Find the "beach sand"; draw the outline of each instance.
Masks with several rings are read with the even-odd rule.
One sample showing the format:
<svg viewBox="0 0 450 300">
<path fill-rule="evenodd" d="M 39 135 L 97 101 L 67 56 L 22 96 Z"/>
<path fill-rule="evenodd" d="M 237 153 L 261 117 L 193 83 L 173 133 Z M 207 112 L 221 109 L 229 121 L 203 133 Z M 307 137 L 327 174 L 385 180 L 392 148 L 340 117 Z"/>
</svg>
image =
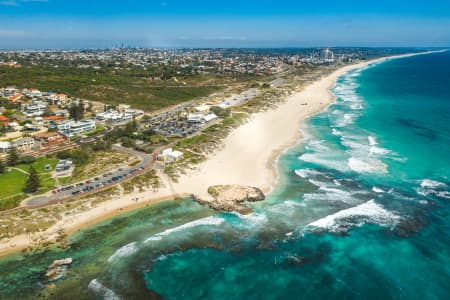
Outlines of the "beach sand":
<svg viewBox="0 0 450 300">
<path fill-rule="evenodd" d="M 301 136 L 301 125 L 308 117 L 321 111 L 334 101 L 334 97 L 330 91 L 338 77 L 351 70 L 362 68 L 370 64 L 393 58 L 409 56 L 418 54 L 407 54 L 358 63 L 342 67 L 331 74 L 316 81 L 287 97 L 285 101 L 276 108 L 265 112 L 254 114 L 249 121 L 231 132 L 224 141 L 224 146 L 199 165 L 196 171 L 180 177 L 177 183 L 171 181 L 165 176 L 160 174 L 165 187 L 160 189 L 156 192 L 150 190 L 142 193 L 134 193 L 130 195 L 116 196 L 109 200 L 101 203 L 96 207 L 72 216 L 66 216 L 56 224 L 44 232 L 32 236 L 26 235 L 17 236 L 7 241 L 2 241 L 0 245 L 0 256 L 19 251 L 33 244 L 32 240 L 41 236 L 50 241 L 56 237 L 58 231 L 63 230 L 68 234 L 115 216 L 151 204 L 180 197 L 185 197 L 193 194 L 205 200 L 211 199 L 206 190 L 210 185 L 237 184 L 258 187 L 266 193 L 270 192 L 277 183 L 277 170 L 276 165 L 277 159 L 281 153 L 298 142 Z M 132 200 L 139 197 L 138 202 Z"/>
</svg>

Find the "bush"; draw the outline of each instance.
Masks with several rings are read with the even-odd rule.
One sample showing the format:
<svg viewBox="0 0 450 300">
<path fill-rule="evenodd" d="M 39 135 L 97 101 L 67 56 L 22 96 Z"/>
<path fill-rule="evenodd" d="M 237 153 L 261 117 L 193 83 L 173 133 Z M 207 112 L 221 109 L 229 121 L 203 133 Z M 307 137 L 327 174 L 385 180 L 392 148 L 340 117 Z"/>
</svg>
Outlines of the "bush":
<svg viewBox="0 0 450 300">
<path fill-rule="evenodd" d="M 88 163 L 90 159 L 89 156 L 89 152 L 78 149 L 77 149 L 69 151 L 69 150 L 62 151 L 58 153 L 56 155 L 58 159 L 72 159 L 73 163 L 78 166 L 80 166 L 84 165 Z"/>
<path fill-rule="evenodd" d="M 135 141 L 132 139 L 127 137 L 123 137 L 121 138 L 122 146 L 127 147 L 129 147 L 130 148 L 135 146 Z"/>
<path fill-rule="evenodd" d="M 100 141 L 91 145 L 92 150 L 95 151 L 110 150 L 111 148 L 111 144 L 109 142 L 105 141 Z"/>
<path fill-rule="evenodd" d="M 228 109 L 224 109 L 220 107 L 216 106 L 214 106 L 210 108 L 211 111 L 219 117 L 220 117 L 224 118 L 229 116 L 230 114 L 230 110 Z"/>
<path fill-rule="evenodd" d="M 21 163 L 26 164 L 31 164 L 35 162 L 36 160 L 36 158 L 32 156 L 23 156 L 21 159 Z"/>
</svg>

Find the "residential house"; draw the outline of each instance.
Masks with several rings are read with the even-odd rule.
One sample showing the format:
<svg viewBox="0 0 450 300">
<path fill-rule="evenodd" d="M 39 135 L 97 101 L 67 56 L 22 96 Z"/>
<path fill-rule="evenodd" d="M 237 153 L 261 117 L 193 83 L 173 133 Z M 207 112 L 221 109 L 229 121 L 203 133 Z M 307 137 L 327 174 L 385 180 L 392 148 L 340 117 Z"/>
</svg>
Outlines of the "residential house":
<svg viewBox="0 0 450 300">
<path fill-rule="evenodd" d="M 13 102 L 16 102 L 20 100 L 24 97 L 24 95 L 20 93 L 17 93 L 7 98 L 9 99 L 9 100 Z"/>
<path fill-rule="evenodd" d="M 0 141 L 0 153 L 7 153 L 11 150 L 13 146 L 10 142 L 4 141 Z"/>
<path fill-rule="evenodd" d="M 35 145 L 35 140 L 31 137 L 24 137 L 13 141 L 13 144 L 19 151 L 24 152 L 29 151 L 33 149 Z"/>
<path fill-rule="evenodd" d="M 40 101 L 33 101 L 30 103 L 22 105 L 22 109 L 25 115 L 27 115 L 29 117 L 42 116 L 45 112 L 47 109 L 48 105 L 46 102 Z"/>
<path fill-rule="evenodd" d="M 45 147 L 48 145 L 52 144 L 56 144 L 67 141 L 66 137 L 60 133 L 55 131 L 56 132 L 43 132 L 34 134 L 33 137 L 37 140 L 41 142 L 42 142 L 42 146 Z"/>
<path fill-rule="evenodd" d="M 0 115 L 0 123 L 2 123 L 6 126 L 10 123 L 10 119 L 8 117 Z"/>
<path fill-rule="evenodd" d="M 6 87 L 8 88 L 4 88 L 1 90 L 1 94 L 4 98 L 8 98 L 20 92 L 19 89 L 18 89 L 14 87 Z"/>
</svg>

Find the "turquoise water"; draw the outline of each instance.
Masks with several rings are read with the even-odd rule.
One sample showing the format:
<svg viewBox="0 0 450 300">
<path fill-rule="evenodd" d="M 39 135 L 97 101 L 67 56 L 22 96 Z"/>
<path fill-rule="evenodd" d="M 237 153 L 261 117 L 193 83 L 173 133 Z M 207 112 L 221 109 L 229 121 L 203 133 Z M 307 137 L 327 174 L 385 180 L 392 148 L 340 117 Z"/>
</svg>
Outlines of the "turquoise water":
<svg viewBox="0 0 450 300">
<path fill-rule="evenodd" d="M 101 299 L 105 298 L 144 299 L 158 298 L 177 299 L 448 299 L 450 295 L 450 73 L 450 53 L 437 53 L 393 60 L 351 72 L 341 77 L 333 91 L 338 98 L 327 110 L 311 119 L 306 125 L 307 138 L 298 146 L 291 149 L 280 158 L 281 184 L 266 201 L 254 204 L 255 213 L 247 216 L 231 213 L 217 214 L 186 199 L 144 209 L 99 225 L 74 237 L 72 249 L 50 251 L 25 258 L 12 258 L 0 263 L 0 298 L 13 298 L 17 295 L 32 296 L 38 293 L 55 298 Z M 54 259 L 73 256 L 75 261 L 66 279 L 57 283 L 55 289 L 49 291 L 43 284 L 42 269 Z"/>
</svg>

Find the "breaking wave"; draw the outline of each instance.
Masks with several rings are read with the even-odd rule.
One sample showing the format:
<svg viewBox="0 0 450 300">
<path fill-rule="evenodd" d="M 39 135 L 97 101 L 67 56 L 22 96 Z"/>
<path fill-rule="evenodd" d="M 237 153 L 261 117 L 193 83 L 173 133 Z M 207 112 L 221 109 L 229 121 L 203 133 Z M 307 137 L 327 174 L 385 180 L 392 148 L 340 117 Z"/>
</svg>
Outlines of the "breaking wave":
<svg viewBox="0 0 450 300">
<path fill-rule="evenodd" d="M 187 223 L 184 224 L 177 227 L 168 229 L 160 233 L 154 235 L 145 240 L 144 243 L 147 243 L 153 241 L 158 241 L 171 234 L 177 232 L 196 227 L 201 226 L 205 226 L 209 225 L 216 226 L 222 224 L 225 220 L 221 218 L 213 216 L 212 217 L 208 217 L 197 220 Z"/>
<path fill-rule="evenodd" d="M 125 257 L 130 256 L 136 252 L 138 250 L 136 242 L 132 242 L 122 247 L 115 252 L 108 260 L 108 262 L 110 262 L 116 260 L 116 259 Z"/>
<path fill-rule="evenodd" d="M 357 227 L 367 223 L 373 223 L 382 226 L 394 226 L 401 218 L 397 215 L 387 210 L 379 204 L 375 203 L 374 199 L 354 207 L 342 210 L 310 223 L 305 227 L 308 229 L 322 229 L 334 232 L 346 231 L 353 227 Z"/>
<path fill-rule="evenodd" d="M 94 279 L 89 283 L 88 288 L 99 296 L 106 300 L 120 300 L 121 298 L 117 295 L 116 295 L 114 291 L 106 287 L 102 284 L 96 279 Z"/>
</svg>

